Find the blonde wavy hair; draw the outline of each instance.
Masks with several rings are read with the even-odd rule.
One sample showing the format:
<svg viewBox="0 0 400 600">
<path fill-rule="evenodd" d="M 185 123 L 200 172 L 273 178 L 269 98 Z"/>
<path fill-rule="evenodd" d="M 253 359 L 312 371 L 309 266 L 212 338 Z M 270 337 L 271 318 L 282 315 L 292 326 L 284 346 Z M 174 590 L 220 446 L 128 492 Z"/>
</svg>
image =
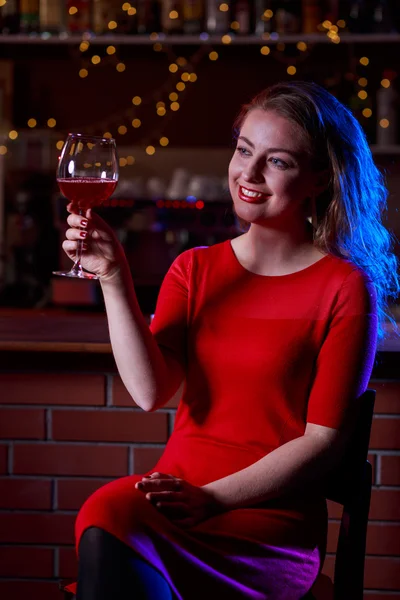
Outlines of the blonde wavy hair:
<svg viewBox="0 0 400 600">
<path fill-rule="evenodd" d="M 393 251 L 396 238 L 382 223 L 386 211 L 388 192 L 382 174 L 376 166 L 362 127 L 349 110 L 331 94 L 315 83 L 299 81 L 275 84 L 261 92 L 242 108 L 234 123 L 234 139 L 238 137 L 245 118 L 253 109 L 272 110 L 300 126 L 308 142 L 314 170 L 328 170 L 330 174 L 328 187 L 315 200 L 316 216 L 314 243 L 321 251 L 349 260 L 364 270 L 374 284 L 377 296 L 378 326 L 378 339 L 383 340 L 386 334 L 383 321 L 388 320 L 399 336 L 399 329 L 388 308 L 390 299 L 397 299 L 400 289 L 400 283 L 398 270 L 399 262 Z M 242 228 L 250 225 L 240 221 Z"/>
</svg>

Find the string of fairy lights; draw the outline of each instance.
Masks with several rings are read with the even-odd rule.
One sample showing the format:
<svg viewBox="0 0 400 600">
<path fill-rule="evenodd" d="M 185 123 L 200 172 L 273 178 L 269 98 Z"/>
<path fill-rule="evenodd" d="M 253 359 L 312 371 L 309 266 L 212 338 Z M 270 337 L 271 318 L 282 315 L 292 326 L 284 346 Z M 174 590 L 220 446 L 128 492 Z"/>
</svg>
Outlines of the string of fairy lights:
<svg viewBox="0 0 400 600">
<path fill-rule="evenodd" d="M 87 134 L 100 135 L 106 138 L 117 137 L 123 138 L 128 132 L 129 128 L 139 129 L 143 123 L 141 108 L 150 106 L 154 107 L 154 122 L 142 145 L 148 157 L 154 155 L 158 149 L 166 148 L 171 141 L 163 134 L 167 125 L 182 106 L 189 86 L 198 80 L 197 70 L 200 63 L 205 59 L 215 63 L 219 58 L 219 53 L 208 43 L 202 42 L 191 57 L 177 56 L 168 41 L 168 37 L 155 32 L 149 35 L 149 40 L 153 42 L 153 50 L 158 53 L 162 52 L 166 55 L 168 67 L 168 80 L 159 88 L 146 96 L 141 96 L 136 93 L 125 110 L 108 116 L 107 120 L 90 123 L 86 129 Z M 92 53 L 91 34 L 83 34 L 77 50 L 74 46 L 74 51 L 79 63 L 78 76 L 82 79 L 89 77 L 92 69 L 113 65 L 118 73 L 124 73 L 128 66 L 118 57 L 118 49 L 114 43 L 105 43 L 105 55 L 101 56 L 98 50 Z M 306 60 L 315 45 L 300 40 L 296 43 L 297 55 L 285 56 L 286 43 L 279 41 L 279 33 L 263 33 L 260 37 L 259 53 L 266 57 L 270 56 L 284 65 L 289 76 L 297 75 L 299 65 Z M 318 25 L 319 32 L 326 35 L 332 44 L 341 44 L 341 32 L 346 26 L 346 22 L 341 19 L 336 23 L 326 20 Z M 361 110 L 362 117 L 369 120 L 373 114 L 369 101 L 367 76 L 350 75 L 357 80 L 357 97 L 367 105 Z M 0 155 L 5 156 L 12 149 L 11 145 L 25 129 L 20 130 L 12 129 L 7 134 L 8 141 L 0 145 Z M 235 42 L 235 33 L 226 33 L 219 38 L 222 45 L 227 46 Z M 120 167 L 135 164 L 135 157 L 132 155 L 120 156 Z M 123 2 L 122 9 L 129 16 L 136 15 L 136 9 L 128 2 Z M 27 128 L 33 130 L 40 124 L 33 115 L 26 121 Z M 46 121 L 47 128 L 54 131 L 58 123 L 54 117 L 50 116 Z M 366 70 L 370 62 L 368 56 L 362 56 L 357 63 Z M 107 25 L 109 32 L 115 32 L 118 28 L 118 21 L 110 20 Z M 265 22 L 273 17 L 273 12 L 268 8 L 261 17 Z M 380 118 L 379 127 L 386 128 L 391 125 L 388 118 Z M 390 87 L 391 79 L 385 76 L 379 84 L 384 88 Z M 219 11 L 225 12 L 229 10 L 229 4 L 224 2 L 219 5 Z M 239 28 L 239 22 L 233 21 L 230 28 L 236 33 Z M 179 17 L 177 11 L 170 11 L 169 18 L 173 20 Z M 56 142 L 56 148 L 60 151 L 65 141 L 61 139 Z M 79 11 L 77 7 L 71 6 L 68 11 L 72 15 Z"/>
</svg>

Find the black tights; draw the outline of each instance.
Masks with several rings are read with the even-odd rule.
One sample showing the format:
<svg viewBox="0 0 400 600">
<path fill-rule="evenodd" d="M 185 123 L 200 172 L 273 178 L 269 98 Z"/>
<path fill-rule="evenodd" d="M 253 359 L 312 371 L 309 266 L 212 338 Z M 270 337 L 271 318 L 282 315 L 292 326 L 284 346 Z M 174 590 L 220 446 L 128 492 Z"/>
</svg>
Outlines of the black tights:
<svg viewBox="0 0 400 600">
<path fill-rule="evenodd" d="M 160 573 L 139 557 L 133 550 L 118 539 L 101 528 L 91 527 L 85 531 L 81 538 L 79 546 L 79 570 L 77 590 L 77 600 L 173 600 L 174 596 L 169 585 Z"/>
</svg>

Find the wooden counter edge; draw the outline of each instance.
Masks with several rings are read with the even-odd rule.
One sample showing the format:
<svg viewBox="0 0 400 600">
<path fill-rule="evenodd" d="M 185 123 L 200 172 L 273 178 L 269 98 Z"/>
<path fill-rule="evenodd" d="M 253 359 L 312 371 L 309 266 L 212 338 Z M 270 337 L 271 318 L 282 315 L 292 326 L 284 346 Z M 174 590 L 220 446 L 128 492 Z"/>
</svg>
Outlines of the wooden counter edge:
<svg viewBox="0 0 400 600">
<path fill-rule="evenodd" d="M 111 344 L 103 343 L 57 342 L 43 342 L 11 341 L 0 341 L 0 351 L 23 352 L 29 351 L 38 352 L 59 352 L 82 353 L 112 354 Z"/>
</svg>

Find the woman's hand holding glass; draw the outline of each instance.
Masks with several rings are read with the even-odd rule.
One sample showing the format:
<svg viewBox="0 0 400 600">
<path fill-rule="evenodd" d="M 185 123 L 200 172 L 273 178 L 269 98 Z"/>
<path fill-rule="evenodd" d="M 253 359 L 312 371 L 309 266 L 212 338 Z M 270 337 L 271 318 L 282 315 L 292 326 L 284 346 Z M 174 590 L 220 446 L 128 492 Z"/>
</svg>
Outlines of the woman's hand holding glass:
<svg viewBox="0 0 400 600">
<path fill-rule="evenodd" d="M 102 280 L 110 280 L 119 275 L 126 262 L 124 251 L 113 230 L 102 218 L 90 209 L 86 210 L 84 215 L 80 215 L 77 207 L 71 203 L 66 207 L 70 214 L 67 220 L 69 228 L 66 232 L 66 239 L 62 245 L 63 249 L 71 260 L 74 260 L 77 253 L 79 244 L 82 243 L 83 248 L 81 260 L 82 267 L 87 271 L 95 274 Z"/>
<path fill-rule="evenodd" d="M 69 133 L 64 144 L 58 161 L 57 174 L 57 182 L 61 192 L 70 202 L 70 212 L 76 213 L 80 216 L 84 216 L 89 209 L 99 206 L 114 192 L 118 181 L 118 163 L 115 140 L 111 138 L 104 138 L 76 133 Z M 70 232 L 72 242 L 77 240 L 75 247 L 75 257 L 70 252 L 70 246 L 67 253 L 74 263 L 70 271 L 56 271 L 52 273 L 59 276 L 75 277 L 82 279 L 97 279 L 99 275 L 95 272 L 88 272 L 82 265 L 83 242 L 89 232 L 82 231 L 78 238 L 75 237 L 76 232 Z M 71 226 L 76 227 L 74 219 Z M 79 224 L 82 228 L 82 219 Z"/>
</svg>

